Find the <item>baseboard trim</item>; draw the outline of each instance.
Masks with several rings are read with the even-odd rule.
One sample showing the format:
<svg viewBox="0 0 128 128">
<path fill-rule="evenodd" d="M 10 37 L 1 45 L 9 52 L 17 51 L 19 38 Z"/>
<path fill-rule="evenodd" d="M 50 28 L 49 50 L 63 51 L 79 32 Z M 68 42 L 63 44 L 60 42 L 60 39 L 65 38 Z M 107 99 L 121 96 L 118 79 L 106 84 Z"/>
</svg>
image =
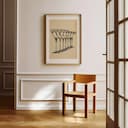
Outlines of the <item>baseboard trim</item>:
<svg viewBox="0 0 128 128">
<path fill-rule="evenodd" d="M 62 103 L 60 102 L 44 102 L 42 103 L 41 101 L 40 103 L 36 103 L 22 104 L 18 104 L 16 108 L 16 110 L 62 110 Z M 97 105 L 96 106 L 96 110 L 106 110 L 106 107 L 105 100 L 99 100 L 101 101 L 96 101 Z M 84 107 L 83 103 L 79 103 L 83 101 L 78 101 L 77 106 L 77 110 L 83 110 L 84 108 Z M 67 111 L 68 110 L 72 110 L 72 103 L 68 102 L 66 106 Z M 90 101 L 88 106 L 89 110 L 92 110 L 92 105 L 91 101 Z"/>
</svg>

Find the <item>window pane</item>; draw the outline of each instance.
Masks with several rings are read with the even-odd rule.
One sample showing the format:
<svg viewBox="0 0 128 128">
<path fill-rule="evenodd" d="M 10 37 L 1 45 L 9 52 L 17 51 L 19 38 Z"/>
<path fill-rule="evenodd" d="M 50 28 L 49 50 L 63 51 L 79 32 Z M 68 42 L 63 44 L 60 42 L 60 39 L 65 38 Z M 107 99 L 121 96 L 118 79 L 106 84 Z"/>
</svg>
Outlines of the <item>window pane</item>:
<svg viewBox="0 0 128 128">
<path fill-rule="evenodd" d="M 107 38 L 107 60 L 110 61 L 114 61 L 114 34 L 111 34 L 107 36 L 108 40 Z"/>
<path fill-rule="evenodd" d="M 109 108 L 110 104 L 110 98 L 109 100 L 110 94 L 108 90 L 107 93 L 107 115 L 111 116 L 110 115 L 110 106 Z"/>
<path fill-rule="evenodd" d="M 109 49 L 110 45 L 109 47 L 110 41 L 110 35 L 107 35 L 107 60 L 109 60 L 110 52 L 110 47 Z"/>
<path fill-rule="evenodd" d="M 109 16 L 110 18 L 109 13 L 110 15 L 109 10 L 109 5 L 108 3 L 107 10 L 107 31 L 108 33 L 110 29 L 109 28 L 109 23 L 110 25 L 109 20 L 110 22 Z"/>
<path fill-rule="evenodd" d="M 124 24 L 120 24 L 119 27 L 119 50 L 118 48 L 119 52 L 119 58 L 124 58 Z"/>
<path fill-rule="evenodd" d="M 128 102 L 125 102 L 125 128 L 128 128 Z"/>
<path fill-rule="evenodd" d="M 110 13 L 109 11 L 110 17 L 109 16 L 110 19 L 110 31 L 113 31 L 114 29 L 114 0 L 112 0 L 110 3 Z"/>
<path fill-rule="evenodd" d="M 111 64 L 107 64 L 107 88 L 110 88 L 109 83 L 110 85 L 109 80 L 110 82 L 109 77 L 110 77 L 109 74 L 109 65 Z"/>
<path fill-rule="evenodd" d="M 125 117 L 124 112 L 124 100 L 121 98 L 117 99 L 119 100 L 119 111 L 118 109 L 119 116 L 119 126 L 120 128 L 124 128 L 124 115 Z"/>
<path fill-rule="evenodd" d="M 126 21 L 125 26 L 125 56 L 128 60 L 128 21 Z M 128 7 L 127 6 L 127 8 L 128 8 Z M 127 0 L 127 1 L 128 1 L 128 0 Z"/>
<path fill-rule="evenodd" d="M 114 95 L 111 91 L 110 93 L 110 98 L 109 96 L 110 100 L 110 105 L 109 103 L 110 107 L 110 117 L 113 121 L 114 119 Z"/>
<path fill-rule="evenodd" d="M 125 0 L 125 17 L 128 17 L 128 0 Z"/>
<path fill-rule="evenodd" d="M 119 5 L 118 3 L 119 7 L 119 20 L 122 20 L 124 17 L 124 0 L 119 0 Z"/>
<path fill-rule="evenodd" d="M 114 64 L 109 64 L 108 67 L 108 85 L 111 90 L 114 90 Z"/>
<path fill-rule="evenodd" d="M 119 94 L 123 96 L 124 96 L 124 62 L 119 62 L 119 77 L 118 75 L 119 79 Z"/>
<path fill-rule="evenodd" d="M 110 61 L 114 61 L 114 34 L 111 34 L 110 36 L 110 40 L 109 44 L 110 42 L 109 46 L 110 54 L 109 59 Z"/>
<path fill-rule="evenodd" d="M 125 77 L 125 98 L 128 99 L 128 62 L 126 62 Z"/>
<path fill-rule="evenodd" d="M 107 74 L 107 87 L 110 88 L 110 64 L 108 64 L 107 71 L 108 69 Z"/>
</svg>

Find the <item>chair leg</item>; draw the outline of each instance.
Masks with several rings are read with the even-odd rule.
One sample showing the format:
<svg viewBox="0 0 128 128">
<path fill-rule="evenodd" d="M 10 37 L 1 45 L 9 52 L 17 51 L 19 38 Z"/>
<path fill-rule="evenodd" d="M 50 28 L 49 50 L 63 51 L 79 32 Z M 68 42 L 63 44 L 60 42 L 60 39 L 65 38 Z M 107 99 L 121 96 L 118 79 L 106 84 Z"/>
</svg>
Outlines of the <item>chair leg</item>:
<svg viewBox="0 0 128 128">
<path fill-rule="evenodd" d="M 62 115 L 66 114 L 65 113 L 66 105 L 66 96 L 64 94 L 65 90 L 65 86 L 63 82 L 62 89 Z"/>
<path fill-rule="evenodd" d="M 66 103 L 66 98 L 63 94 L 62 106 L 62 114 L 65 115 Z"/>
<path fill-rule="evenodd" d="M 73 110 L 75 113 L 76 109 L 76 99 L 77 98 L 73 97 Z M 76 91 L 76 83 L 74 83 L 73 86 L 73 91 Z"/>
<path fill-rule="evenodd" d="M 75 113 L 76 109 L 76 99 L 77 98 L 73 97 L 73 110 Z"/>
<path fill-rule="evenodd" d="M 88 101 L 86 97 L 85 99 L 85 118 L 87 118 L 88 109 L 87 106 L 87 101 Z"/>
<path fill-rule="evenodd" d="M 87 85 L 85 85 L 85 118 L 87 118 L 88 110 L 88 100 L 87 89 Z"/>
<path fill-rule="evenodd" d="M 97 112 L 96 111 L 96 96 L 93 96 L 93 113 Z"/>
<path fill-rule="evenodd" d="M 96 109 L 96 96 L 93 96 L 93 113 L 95 113 Z M 96 84 L 93 84 L 93 93 L 96 93 Z"/>
</svg>

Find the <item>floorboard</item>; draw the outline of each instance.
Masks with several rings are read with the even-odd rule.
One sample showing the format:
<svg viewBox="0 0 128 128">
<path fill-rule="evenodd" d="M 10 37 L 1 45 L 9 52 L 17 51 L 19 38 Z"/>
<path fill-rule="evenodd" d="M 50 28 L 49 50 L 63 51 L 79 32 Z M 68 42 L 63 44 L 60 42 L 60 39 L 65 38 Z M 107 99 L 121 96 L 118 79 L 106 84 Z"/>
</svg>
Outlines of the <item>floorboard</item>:
<svg viewBox="0 0 128 128">
<path fill-rule="evenodd" d="M 105 115 L 105 111 L 97 111 L 96 114 L 89 112 L 88 117 L 87 119 L 84 118 L 84 114 L 80 111 L 78 111 L 75 113 L 74 113 L 71 111 L 66 111 L 66 115 L 64 116 L 63 117 L 61 111 L 24 111 L 5 110 L 0 110 L 0 128 L 105 128 L 105 122 L 106 118 Z"/>
</svg>

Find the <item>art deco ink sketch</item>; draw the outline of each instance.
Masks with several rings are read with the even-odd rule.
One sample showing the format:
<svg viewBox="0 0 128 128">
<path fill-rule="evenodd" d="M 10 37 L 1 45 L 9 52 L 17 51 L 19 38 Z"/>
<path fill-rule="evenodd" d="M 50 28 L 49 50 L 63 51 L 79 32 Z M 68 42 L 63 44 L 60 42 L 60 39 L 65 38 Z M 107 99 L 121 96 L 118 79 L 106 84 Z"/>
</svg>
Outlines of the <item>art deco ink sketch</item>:
<svg viewBox="0 0 128 128">
<path fill-rule="evenodd" d="M 55 15 L 51 14 L 53 15 L 45 15 L 47 16 L 46 19 L 46 63 L 57 64 L 79 64 L 80 62 L 80 19 L 79 15 Z"/>
</svg>

